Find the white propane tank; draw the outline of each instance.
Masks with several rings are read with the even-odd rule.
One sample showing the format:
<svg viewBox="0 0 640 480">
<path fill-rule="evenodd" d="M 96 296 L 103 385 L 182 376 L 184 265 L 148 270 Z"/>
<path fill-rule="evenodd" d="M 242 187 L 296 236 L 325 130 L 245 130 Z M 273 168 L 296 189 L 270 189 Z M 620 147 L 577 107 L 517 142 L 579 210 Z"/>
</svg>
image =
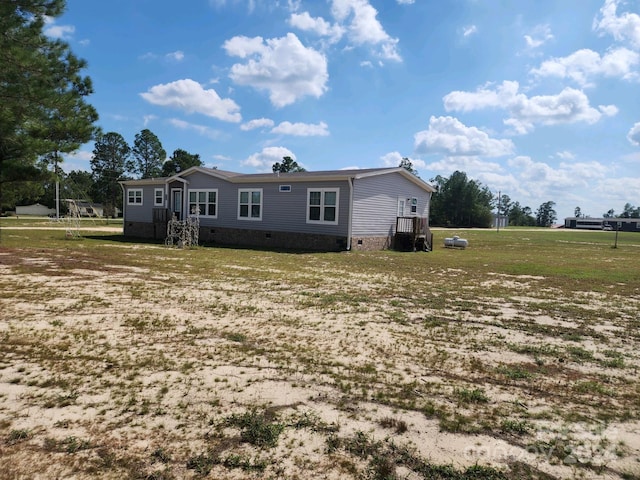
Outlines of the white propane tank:
<svg viewBox="0 0 640 480">
<path fill-rule="evenodd" d="M 444 239 L 444 246 L 447 247 L 456 247 L 464 249 L 468 246 L 468 242 L 467 239 L 463 239 L 458 236 L 452 236 L 454 237 L 449 237 Z"/>
</svg>

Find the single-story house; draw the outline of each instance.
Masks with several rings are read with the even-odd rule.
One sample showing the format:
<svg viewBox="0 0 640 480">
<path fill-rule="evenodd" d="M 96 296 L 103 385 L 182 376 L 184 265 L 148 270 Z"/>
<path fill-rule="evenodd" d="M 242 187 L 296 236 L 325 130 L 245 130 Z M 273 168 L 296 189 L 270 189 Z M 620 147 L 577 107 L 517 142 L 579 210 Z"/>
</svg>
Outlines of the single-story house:
<svg viewBox="0 0 640 480">
<path fill-rule="evenodd" d="M 163 239 L 167 236 L 167 222 L 173 218 L 184 221 L 188 217 L 198 216 L 200 242 L 230 245 L 304 249 L 329 251 L 391 248 L 401 234 L 408 235 L 414 247 L 419 240 L 431 247 L 428 217 L 433 187 L 402 167 L 305 172 L 244 174 L 201 167 L 192 167 L 171 177 L 122 181 L 123 200 L 124 236 Z"/>
<path fill-rule="evenodd" d="M 631 231 L 640 232 L 640 218 L 602 218 L 580 217 L 567 217 L 564 224 L 565 228 L 596 230 L 608 230 Z"/>
<path fill-rule="evenodd" d="M 16 206 L 16 216 L 26 215 L 41 216 L 55 215 L 56 210 L 45 206 L 38 203 L 34 204 L 25 206 Z"/>
<path fill-rule="evenodd" d="M 70 215 L 84 217 L 103 217 L 104 209 L 102 204 L 88 202 L 90 201 L 83 200 L 65 199 L 69 213 Z"/>
</svg>

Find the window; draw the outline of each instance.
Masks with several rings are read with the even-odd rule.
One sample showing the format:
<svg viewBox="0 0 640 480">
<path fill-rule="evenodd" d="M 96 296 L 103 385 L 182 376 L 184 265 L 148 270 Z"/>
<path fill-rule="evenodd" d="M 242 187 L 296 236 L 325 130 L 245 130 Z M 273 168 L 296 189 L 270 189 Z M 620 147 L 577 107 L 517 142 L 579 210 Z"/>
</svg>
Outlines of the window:
<svg viewBox="0 0 640 480">
<path fill-rule="evenodd" d="M 417 213 L 418 200 L 416 197 L 412 197 L 414 198 L 411 198 L 411 205 L 410 203 L 411 209 L 411 215 L 416 215 Z"/>
<path fill-rule="evenodd" d="M 128 193 L 128 199 L 127 203 L 130 205 L 142 205 L 143 203 L 143 190 L 141 189 L 129 189 L 127 193 Z"/>
<path fill-rule="evenodd" d="M 338 205 L 339 189 L 308 189 L 307 223 L 317 223 L 338 224 Z"/>
<path fill-rule="evenodd" d="M 154 189 L 154 205 L 157 206 L 162 206 L 164 203 L 164 190 L 161 188 L 158 188 Z"/>
<path fill-rule="evenodd" d="M 217 218 L 217 190 L 213 190 L 189 190 L 189 209 L 188 213 L 192 215 L 198 215 Z"/>
<path fill-rule="evenodd" d="M 262 189 L 248 190 L 239 190 L 238 219 L 251 220 L 262 220 Z"/>
<path fill-rule="evenodd" d="M 279 188 L 279 192 L 291 192 L 291 185 L 280 185 Z"/>
</svg>

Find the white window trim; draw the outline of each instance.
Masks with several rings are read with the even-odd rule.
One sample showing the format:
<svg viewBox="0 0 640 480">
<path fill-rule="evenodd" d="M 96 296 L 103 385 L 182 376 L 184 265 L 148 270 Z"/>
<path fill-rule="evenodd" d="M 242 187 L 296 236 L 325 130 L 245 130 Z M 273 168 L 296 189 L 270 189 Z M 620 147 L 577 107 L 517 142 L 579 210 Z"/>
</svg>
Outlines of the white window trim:
<svg viewBox="0 0 640 480">
<path fill-rule="evenodd" d="M 195 216 L 195 214 L 191 212 L 190 206 L 192 202 L 190 200 L 190 196 L 192 192 L 196 194 L 203 192 L 208 194 L 209 193 L 214 192 L 216 197 L 215 206 L 215 215 L 207 215 L 200 212 L 199 215 L 201 217 L 211 218 L 216 219 L 218 216 L 218 212 L 219 208 L 218 201 L 219 198 L 218 193 L 218 189 L 189 189 L 187 193 L 187 208 L 189 209 L 188 216 Z M 207 200 L 206 205 L 210 204 Z"/>
<path fill-rule="evenodd" d="M 162 188 L 155 188 L 154 191 L 154 206 L 160 206 L 160 207 L 164 206 L 164 189 Z M 158 193 L 160 193 L 160 197 L 159 198 Z M 158 202 L 158 199 L 160 199 L 160 202 Z"/>
<path fill-rule="evenodd" d="M 142 206 L 143 204 L 143 189 L 139 188 L 134 188 L 136 189 L 128 189 L 127 194 L 127 205 Z M 136 200 L 138 197 L 140 200 L 138 203 Z M 139 193 L 139 196 L 134 194 Z"/>
<path fill-rule="evenodd" d="M 247 189 L 238 189 L 238 198 L 237 219 L 243 221 L 262 221 L 263 207 L 263 203 L 264 197 L 262 188 L 251 188 Z M 253 204 L 251 203 L 252 192 L 260 192 L 260 213 L 259 217 L 252 217 L 251 212 Z M 245 192 L 249 193 L 248 194 L 249 199 L 248 208 L 249 217 L 243 217 L 240 215 L 241 209 L 241 202 L 240 204 L 241 194 Z"/>
<path fill-rule="evenodd" d="M 289 193 L 293 190 L 292 189 L 291 185 L 279 185 L 279 192 L 284 193 Z"/>
<path fill-rule="evenodd" d="M 412 197 L 410 198 L 409 207 L 409 212 L 410 216 L 417 216 L 418 212 L 418 198 L 416 197 Z"/>
<path fill-rule="evenodd" d="M 311 224 L 337 225 L 339 222 L 339 214 L 340 188 L 308 188 L 307 191 L 306 214 L 306 223 Z M 324 212 L 325 206 L 324 201 L 326 192 L 336 192 L 335 217 L 335 221 L 324 221 Z M 310 196 L 311 192 L 321 192 L 320 215 L 320 220 L 310 220 Z"/>
</svg>

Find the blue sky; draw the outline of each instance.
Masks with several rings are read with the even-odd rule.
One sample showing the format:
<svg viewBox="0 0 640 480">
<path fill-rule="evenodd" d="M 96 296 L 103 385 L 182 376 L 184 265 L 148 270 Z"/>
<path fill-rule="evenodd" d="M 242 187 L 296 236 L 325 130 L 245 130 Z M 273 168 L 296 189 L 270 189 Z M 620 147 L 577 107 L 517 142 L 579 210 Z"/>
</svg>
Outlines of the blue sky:
<svg viewBox="0 0 640 480">
<path fill-rule="evenodd" d="M 247 173 L 271 171 L 271 165 L 287 154 L 308 170 L 397 166 L 402 157 L 409 157 L 424 180 L 459 170 L 534 210 L 543 202 L 554 200 L 559 219 L 573 215 L 576 205 L 587 215 L 599 216 L 611 208 L 620 213 L 626 201 L 640 206 L 640 0 L 183 0 L 112 0 L 108 2 L 68 0 L 65 14 L 47 24 L 47 35 L 67 39 L 76 55 L 86 59 L 95 90 L 89 101 L 98 109 L 102 130 L 118 132 L 131 144 L 139 131 L 147 127 L 158 136 L 169 155 L 178 147 L 200 155 L 206 166 Z M 63 169 L 90 169 L 91 143 L 66 158 Z"/>
</svg>

